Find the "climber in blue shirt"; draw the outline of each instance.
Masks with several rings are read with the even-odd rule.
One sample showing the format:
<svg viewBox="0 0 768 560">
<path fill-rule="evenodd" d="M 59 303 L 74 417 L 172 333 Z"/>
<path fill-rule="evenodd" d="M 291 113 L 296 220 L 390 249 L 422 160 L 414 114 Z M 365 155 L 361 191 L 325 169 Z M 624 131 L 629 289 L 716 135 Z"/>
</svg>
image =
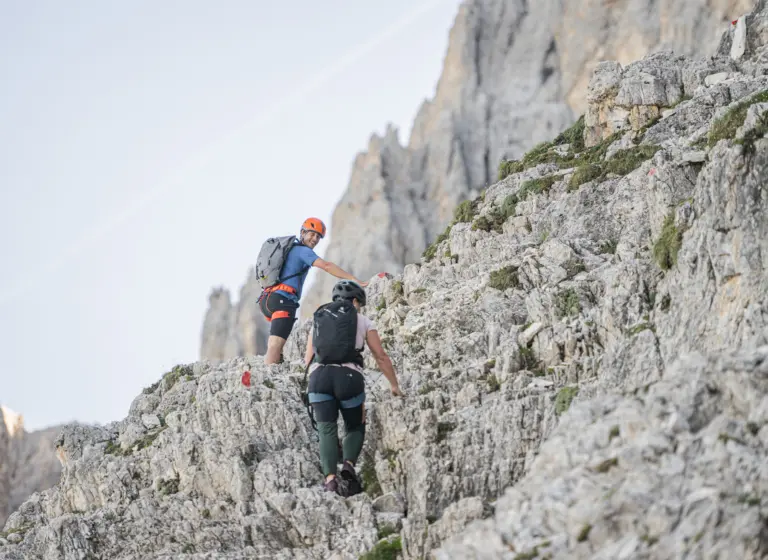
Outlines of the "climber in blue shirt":
<svg viewBox="0 0 768 560">
<path fill-rule="evenodd" d="M 270 324 L 270 334 L 264 363 L 271 364 L 282 362 L 282 353 L 285 343 L 291 332 L 295 322 L 304 283 L 311 267 L 316 267 L 338 278 L 355 281 L 364 288 L 368 282 L 362 282 L 333 263 L 319 258 L 313 250 L 326 233 L 325 223 L 316 218 L 309 218 L 302 223 L 299 238 L 286 257 L 279 276 L 283 281 L 264 290 L 259 300 L 260 309 Z"/>
</svg>

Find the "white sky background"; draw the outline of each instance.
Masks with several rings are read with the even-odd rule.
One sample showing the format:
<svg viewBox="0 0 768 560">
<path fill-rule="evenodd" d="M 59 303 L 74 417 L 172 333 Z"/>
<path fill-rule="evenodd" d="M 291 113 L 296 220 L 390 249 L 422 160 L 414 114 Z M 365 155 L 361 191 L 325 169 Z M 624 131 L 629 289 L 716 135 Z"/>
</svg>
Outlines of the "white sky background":
<svg viewBox="0 0 768 560">
<path fill-rule="evenodd" d="M 318 1 L 272 2 L 258 1 L 101 2 L 0 2 L 0 347 L 0 402 L 23 414 L 28 431 L 71 420 L 104 423 L 124 417 L 133 398 L 174 365 L 198 360 L 202 324 L 211 288 L 224 285 L 235 300 L 265 237 L 295 233 L 304 218 L 313 214 L 329 222 L 334 206 L 346 188 L 355 154 L 365 149 L 372 132 L 383 133 L 389 121 L 400 129 L 400 143 L 406 143 L 419 104 L 434 93 L 459 0 Z"/>
</svg>

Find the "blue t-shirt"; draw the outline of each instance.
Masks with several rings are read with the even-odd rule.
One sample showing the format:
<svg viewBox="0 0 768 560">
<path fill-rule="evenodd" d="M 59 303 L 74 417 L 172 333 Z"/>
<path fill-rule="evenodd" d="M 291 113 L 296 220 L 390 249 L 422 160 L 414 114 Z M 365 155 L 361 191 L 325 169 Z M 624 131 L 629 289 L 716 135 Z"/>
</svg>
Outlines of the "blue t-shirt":
<svg viewBox="0 0 768 560">
<path fill-rule="evenodd" d="M 294 247 L 289 252 L 280 273 L 280 278 L 285 278 L 300 272 L 303 270 L 303 273 L 281 282 L 296 289 L 296 295 L 278 289 L 276 292 L 292 300 L 297 301 L 301 298 L 302 287 L 309 271 L 313 263 L 319 258 L 313 250 L 305 245 L 296 242 Z"/>
</svg>

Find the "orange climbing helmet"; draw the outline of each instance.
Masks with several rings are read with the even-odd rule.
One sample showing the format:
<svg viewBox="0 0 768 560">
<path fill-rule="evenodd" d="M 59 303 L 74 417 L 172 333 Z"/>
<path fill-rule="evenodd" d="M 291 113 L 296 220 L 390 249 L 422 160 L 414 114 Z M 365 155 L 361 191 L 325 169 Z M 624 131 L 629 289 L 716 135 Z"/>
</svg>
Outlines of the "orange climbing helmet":
<svg viewBox="0 0 768 560">
<path fill-rule="evenodd" d="M 319 219 L 314 217 L 310 217 L 303 222 L 301 229 L 302 233 L 306 231 L 311 231 L 317 233 L 322 238 L 324 238 L 326 233 L 326 227 L 324 223 Z"/>
</svg>

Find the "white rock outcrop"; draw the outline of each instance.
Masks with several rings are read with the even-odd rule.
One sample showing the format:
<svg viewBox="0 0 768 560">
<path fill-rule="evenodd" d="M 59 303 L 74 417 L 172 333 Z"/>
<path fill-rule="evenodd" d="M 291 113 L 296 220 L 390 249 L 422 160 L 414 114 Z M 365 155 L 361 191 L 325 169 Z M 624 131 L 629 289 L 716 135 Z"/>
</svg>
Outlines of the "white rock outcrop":
<svg viewBox="0 0 768 560">
<path fill-rule="evenodd" d="M 436 558 L 765 558 L 768 554 L 765 514 L 768 496 L 768 178 L 768 63 L 759 30 L 768 28 L 768 2 L 760 0 L 747 19 L 747 46 L 741 60 L 730 58 L 731 28 L 713 58 L 695 58 L 661 51 L 630 64 L 601 65 L 590 82 L 588 116 L 550 142 L 502 166 L 505 177 L 454 210 L 451 226 L 402 274 L 371 278 L 368 309 L 396 366 L 407 398 L 392 398 L 369 357 L 366 444 L 360 466 L 366 493 L 346 499 L 322 492 L 316 437 L 298 395 L 307 322 L 297 326 L 286 348 L 286 364 L 266 367 L 259 356 L 178 366 L 134 399 L 127 418 L 104 427 L 67 427 L 56 444 L 65 470 L 57 487 L 33 495 L 10 517 L 0 536 L 0 558 L 115 558 L 357 558 L 375 549 L 379 557 Z M 246 367 L 253 376 L 249 389 L 239 382 Z M 727 79 L 705 81 L 727 67 Z"/>
<path fill-rule="evenodd" d="M 0 406 L 0 526 L 5 524 L 8 515 L 33 493 L 50 488 L 58 482 L 61 472 L 61 466 L 55 452 L 54 439 L 59 428 L 55 427 L 29 432 L 25 431 L 23 417 L 4 406 Z"/>
</svg>

